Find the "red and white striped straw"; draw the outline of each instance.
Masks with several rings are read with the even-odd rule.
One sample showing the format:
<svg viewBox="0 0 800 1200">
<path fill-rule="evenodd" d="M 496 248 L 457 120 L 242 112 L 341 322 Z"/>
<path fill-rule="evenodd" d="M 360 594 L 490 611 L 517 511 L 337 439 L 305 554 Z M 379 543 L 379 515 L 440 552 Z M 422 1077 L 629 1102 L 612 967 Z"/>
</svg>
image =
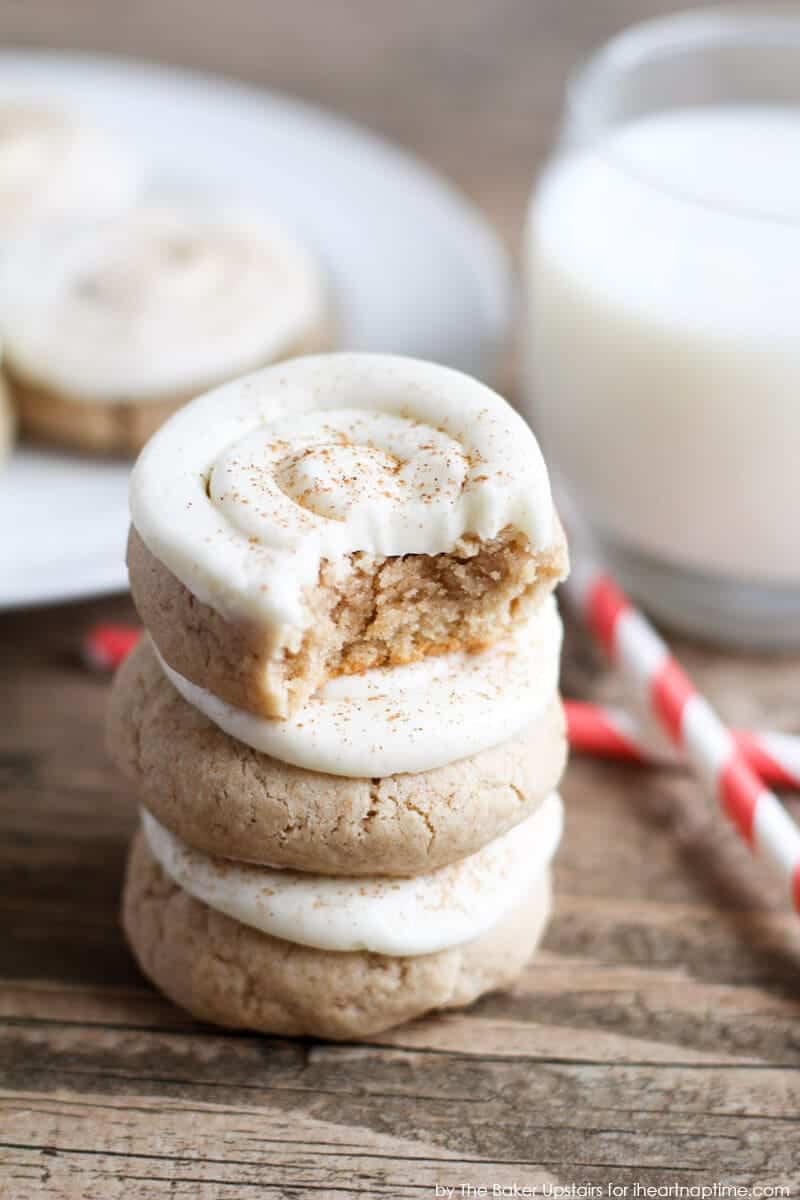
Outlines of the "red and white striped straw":
<svg viewBox="0 0 800 1200">
<path fill-rule="evenodd" d="M 648 709 L 717 800 L 721 808 L 748 845 L 780 878 L 795 909 L 800 913 L 800 831 L 777 797 L 764 785 L 740 751 L 733 736 L 670 653 L 668 647 L 646 619 L 632 604 L 615 580 L 588 558 L 579 558 L 564 589 L 595 636 L 633 686 L 644 696 Z"/>
<path fill-rule="evenodd" d="M 142 634 L 142 628 L 131 624 L 102 622 L 90 627 L 83 637 L 81 647 L 82 656 L 86 664 L 94 671 L 105 672 L 116 669 L 133 649 Z"/>
<path fill-rule="evenodd" d="M 565 699 L 564 704 L 567 720 L 568 738 L 572 749 L 592 755 L 635 762 L 669 765 L 685 765 L 685 758 L 659 728 L 620 708 L 603 706 L 589 702 Z M 762 781 L 784 788 L 800 788 L 800 737 L 769 731 L 732 730 L 732 734 L 739 751 Z"/>
</svg>

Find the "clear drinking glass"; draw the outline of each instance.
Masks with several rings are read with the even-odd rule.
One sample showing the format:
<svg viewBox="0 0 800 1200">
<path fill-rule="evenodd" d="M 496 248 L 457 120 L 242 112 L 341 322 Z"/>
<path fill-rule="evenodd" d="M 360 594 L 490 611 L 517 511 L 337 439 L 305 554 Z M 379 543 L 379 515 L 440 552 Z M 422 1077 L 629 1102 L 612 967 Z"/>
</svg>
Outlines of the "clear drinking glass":
<svg viewBox="0 0 800 1200">
<path fill-rule="evenodd" d="M 532 196 L 526 240 L 528 382 L 525 404 L 560 484 L 594 533 L 603 555 L 625 584 L 655 615 L 676 627 L 721 641 L 777 649 L 800 644 L 800 17 L 738 8 L 707 9 L 641 24 L 613 39 L 581 68 L 568 87 L 560 141 Z"/>
</svg>

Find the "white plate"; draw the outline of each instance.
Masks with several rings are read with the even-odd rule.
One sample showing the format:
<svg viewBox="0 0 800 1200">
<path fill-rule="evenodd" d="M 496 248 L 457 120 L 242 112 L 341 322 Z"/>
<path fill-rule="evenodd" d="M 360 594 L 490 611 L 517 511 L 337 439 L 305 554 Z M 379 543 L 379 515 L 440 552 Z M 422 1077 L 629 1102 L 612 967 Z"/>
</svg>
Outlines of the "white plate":
<svg viewBox="0 0 800 1200">
<path fill-rule="evenodd" d="M 157 194 L 220 195 L 262 203 L 317 251 L 330 273 L 342 321 L 342 344 L 349 348 L 399 352 L 434 359 L 481 376 L 488 373 L 507 329 L 510 297 L 509 271 L 503 251 L 483 221 L 461 197 L 424 166 L 365 131 L 297 101 L 222 80 L 140 63 L 59 53 L 0 51 L 0 93 L 56 99 L 124 137 L 149 165 Z M 0 472 L 0 608 L 70 599 L 125 588 L 123 550 L 127 519 L 127 467 L 69 455 L 21 449 Z"/>
</svg>

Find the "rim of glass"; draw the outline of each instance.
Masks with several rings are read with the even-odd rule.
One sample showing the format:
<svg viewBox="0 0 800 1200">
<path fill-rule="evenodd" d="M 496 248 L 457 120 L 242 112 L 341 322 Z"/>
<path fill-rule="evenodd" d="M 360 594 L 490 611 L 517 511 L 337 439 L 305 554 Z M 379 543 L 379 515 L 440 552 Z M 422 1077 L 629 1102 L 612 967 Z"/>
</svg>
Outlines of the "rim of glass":
<svg viewBox="0 0 800 1200">
<path fill-rule="evenodd" d="M 613 35 L 578 64 L 569 74 L 566 85 L 565 106 L 570 117 L 581 118 L 587 106 L 587 96 L 609 72 L 631 69 L 654 51 L 667 52 L 711 42 L 719 46 L 755 43 L 756 48 L 800 49 L 800 4 L 789 9 L 779 6 L 763 8 L 731 3 L 695 10 L 686 10 L 636 23 Z"/>
<path fill-rule="evenodd" d="M 800 4 L 760 6 L 751 4 L 726 3 L 693 10 L 685 10 L 635 23 L 612 36 L 580 62 L 568 75 L 565 90 L 564 108 L 569 127 L 581 132 L 591 128 L 592 95 L 609 73 L 630 71 L 655 53 L 667 54 L 700 47 L 705 43 L 719 47 L 752 45 L 755 50 L 776 48 L 798 52 L 798 75 L 800 79 Z M 615 158 L 615 164 L 645 185 L 688 205 L 753 222 L 797 226 L 800 222 L 800 215 L 763 212 L 709 200 L 682 191 L 656 175 L 641 172 L 621 157 Z"/>
</svg>

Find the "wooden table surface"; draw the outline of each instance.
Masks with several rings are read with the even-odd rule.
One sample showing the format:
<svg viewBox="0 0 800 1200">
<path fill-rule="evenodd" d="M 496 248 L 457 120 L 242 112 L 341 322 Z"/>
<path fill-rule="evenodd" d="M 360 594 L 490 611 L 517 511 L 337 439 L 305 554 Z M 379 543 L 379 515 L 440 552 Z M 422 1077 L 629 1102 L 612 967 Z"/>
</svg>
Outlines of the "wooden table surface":
<svg viewBox="0 0 800 1200">
<path fill-rule="evenodd" d="M 96 619 L 129 619 L 130 602 L 118 598 L 1 616 L 0 775 L 4 796 L 0 850 L 0 1197 L 77 1197 L 86 1200 L 332 1196 L 469 1196 L 469 1188 L 585 1184 L 634 1198 L 637 1185 L 800 1187 L 800 927 L 739 845 L 708 813 L 693 783 L 680 774 L 574 760 L 566 777 L 567 832 L 556 868 L 556 909 L 543 951 L 512 994 L 487 998 L 465 1013 L 421 1021 L 363 1046 L 228 1035 L 193 1023 L 152 990 L 137 971 L 120 933 L 117 908 L 127 841 L 135 822 L 134 803 L 104 757 L 102 727 L 107 681 L 87 673 L 79 659 L 80 634 Z M 422 154 L 466 189 L 515 246 L 530 179 L 551 137 L 565 71 L 590 45 L 630 20 L 668 7 L 631 0 L 476 0 L 334 1 L 103 4 L 100 0 L 39 0 L 34 6 L 5 1 L 0 7 L 1 42 L 116 51 L 211 68 L 301 94 L 350 114 Z M 680 652 L 731 721 L 797 729 L 798 662 L 727 656 L 682 643 Z M 617 685 L 577 631 L 569 630 L 564 677 L 567 694 L 612 697 Z"/>
</svg>

